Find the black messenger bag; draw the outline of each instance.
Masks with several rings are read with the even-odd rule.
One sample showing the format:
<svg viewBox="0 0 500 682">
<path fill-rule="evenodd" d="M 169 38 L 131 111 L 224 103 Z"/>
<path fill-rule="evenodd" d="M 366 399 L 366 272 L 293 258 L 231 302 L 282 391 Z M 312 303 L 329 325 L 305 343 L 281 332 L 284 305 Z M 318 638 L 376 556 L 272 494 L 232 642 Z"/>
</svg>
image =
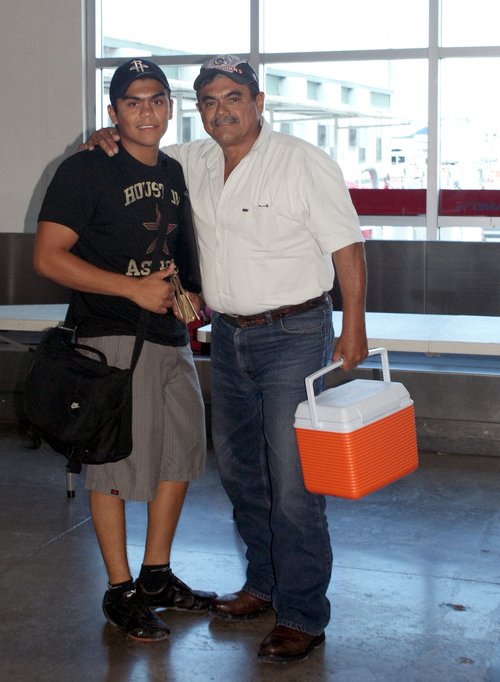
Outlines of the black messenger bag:
<svg viewBox="0 0 500 682">
<path fill-rule="evenodd" d="M 132 448 L 132 378 L 144 341 L 149 315 L 148 311 L 142 310 L 130 368 L 122 369 L 107 364 L 105 355 L 96 349 L 72 342 L 74 330 L 63 327 L 50 328 L 44 335 L 34 353 L 32 364 L 25 382 L 24 401 L 26 415 L 31 424 L 36 447 L 40 442 L 40 435 L 57 452 L 66 456 L 73 471 L 77 474 L 81 469 L 81 464 L 99 464 L 118 461 L 130 455 Z M 89 357 L 80 353 L 78 349 L 90 352 L 96 357 Z"/>
</svg>

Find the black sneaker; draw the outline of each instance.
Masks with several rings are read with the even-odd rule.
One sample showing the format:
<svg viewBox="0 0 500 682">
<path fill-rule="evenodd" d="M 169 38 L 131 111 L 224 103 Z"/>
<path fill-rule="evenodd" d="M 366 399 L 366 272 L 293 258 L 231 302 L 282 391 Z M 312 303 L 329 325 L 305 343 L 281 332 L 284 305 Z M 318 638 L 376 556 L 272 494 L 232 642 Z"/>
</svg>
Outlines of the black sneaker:
<svg viewBox="0 0 500 682">
<path fill-rule="evenodd" d="M 107 621 L 125 631 L 127 635 L 133 639 L 145 642 L 160 641 L 169 637 L 170 631 L 166 625 L 149 607 L 139 595 L 135 587 L 115 596 L 111 590 L 107 590 L 104 596 L 102 607 Z"/>
<path fill-rule="evenodd" d="M 147 605 L 153 608 L 158 608 L 163 607 L 175 610 L 201 612 L 207 610 L 211 603 L 218 595 L 213 592 L 208 592 L 193 590 L 180 580 L 172 573 L 171 573 L 165 586 L 159 590 L 154 592 L 147 592 L 137 579 L 136 586 L 141 597 Z"/>
</svg>

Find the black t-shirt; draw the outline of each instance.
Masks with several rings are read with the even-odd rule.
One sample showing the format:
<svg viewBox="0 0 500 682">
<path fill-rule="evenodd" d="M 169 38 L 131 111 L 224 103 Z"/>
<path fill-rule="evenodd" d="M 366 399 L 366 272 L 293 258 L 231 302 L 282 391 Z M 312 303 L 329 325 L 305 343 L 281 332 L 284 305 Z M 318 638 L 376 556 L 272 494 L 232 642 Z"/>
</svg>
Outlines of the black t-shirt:
<svg viewBox="0 0 500 682">
<path fill-rule="evenodd" d="M 191 217 L 191 209 L 180 164 L 161 152 L 155 167 L 141 164 L 120 145 L 120 153 L 110 158 L 99 148 L 92 152 L 80 152 L 64 161 L 58 169 L 49 187 L 38 220 L 61 224 L 75 231 L 80 237 L 72 249 L 75 255 L 102 269 L 134 277 L 143 277 L 151 272 L 153 252 L 162 246 L 157 243 L 158 227 L 167 224 L 166 251 L 161 252 L 161 269 L 168 267 L 172 256 L 178 268 L 181 281 L 187 290 L 199 293 L 201 289 L 196 243 Z M 79 336 L 136 335 L 141 308 L 127 298 L 75 291 L 73 297 L 73 321 L 77 326 Z M 186 325 L 177 320 L 170 310 L 166 315 L 151 314 L 146 339 L 153 342 L 173 346 L 186 345 L 189 340 Z"/>
</svg>

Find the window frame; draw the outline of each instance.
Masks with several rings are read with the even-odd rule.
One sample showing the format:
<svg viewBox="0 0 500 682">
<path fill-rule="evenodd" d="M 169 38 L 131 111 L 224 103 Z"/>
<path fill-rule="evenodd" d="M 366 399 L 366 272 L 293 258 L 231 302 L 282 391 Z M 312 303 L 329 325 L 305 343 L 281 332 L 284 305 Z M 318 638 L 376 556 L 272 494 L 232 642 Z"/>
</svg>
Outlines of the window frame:
<svg viewBox="0 0 500 682">
<path fill-rule="evenodd" d="M 250 52 L 239 55 L 250 61 L 256 71 L 262 73 L 265 64 L 353 61 L 426 59 L 428 66 L 428 142 L 426 208 L 425 214 L 411 216 L 411 225 L 415 227 L 425 227 L 426 240 L 438 240 L 440 227 L 462 227 L 500 228 L 500 216 L 475 215 L 471 216 L 440 215 L 440 119 L 439 96 L 442 59 L 454 58 L 500 57 L 500 46 L 452 47 L 441 47 L 441 24 L 442 0 L 429 0 L 429 47 L 420 48 L 306 52 L 268 53 L 261 50 L 263 30 L 261 5 L 264 0 L 250 0 Z M 100 32 L 99 20 L 101 0 L 86 0 L 84 7 L 84 27 L 86 38 L 84 61 L 84 86 L 86 93 L 86 107 L 84 118 L 87 135 L 95 129 L 96 111 L 100 96 L 100 73 L 102 69 L 118 67 L 123 59 L 96 57 L 101 42 L 96 39 Z M 200 65 L 214 55 L 200 54 L 153 56 L 154 61 L 160 65 Z M 408 226 L 409 216 L 390 215 L 360 215 L 361 226 Z"/>
</svg>

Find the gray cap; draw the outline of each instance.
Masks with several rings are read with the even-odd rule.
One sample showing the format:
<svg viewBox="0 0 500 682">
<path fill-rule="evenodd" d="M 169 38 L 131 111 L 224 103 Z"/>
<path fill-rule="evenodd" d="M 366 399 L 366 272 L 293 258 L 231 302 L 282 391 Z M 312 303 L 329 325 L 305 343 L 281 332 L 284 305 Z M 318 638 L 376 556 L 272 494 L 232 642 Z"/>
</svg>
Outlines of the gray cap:
<svg viewBox="0 0 500 682">
<path fill-rule="evenodd" d="M 200 72 L 193 85 L 195 91 L 197 91 L 207 82 L 211 82 L 215 76 L 223 74 L 225 76 L 240 84 L 249 84 L 254 82 L 258 85 L 258 78 L 253 68 L 247 60 L 235 55 L 219 55 L 204 63 L 201 67 Z"/>
</svg>

